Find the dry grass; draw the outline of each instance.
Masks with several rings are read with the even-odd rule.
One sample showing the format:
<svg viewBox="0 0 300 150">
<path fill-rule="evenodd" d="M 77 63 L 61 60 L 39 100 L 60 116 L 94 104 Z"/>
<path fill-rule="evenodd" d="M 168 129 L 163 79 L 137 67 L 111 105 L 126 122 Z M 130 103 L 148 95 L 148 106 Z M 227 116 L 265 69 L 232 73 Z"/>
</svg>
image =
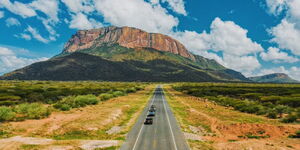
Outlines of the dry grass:
<svg viewBox="0 0 300 150">
<path fill-rule="evenodd" d="M 230 149 L 267 149 L 271 148 L 276 149 L 295 149 L 300 148 L 300 141 L 287 138 L 288 135 L 300 129 L 300 125 L 289 125 L 283 124 L 277 121 L 260 116 L 239 112 L 232 109 L 217 105 L 204 99 L 190 96 L 183 94 L 174 90 L 169 86 L 165 86 L 165 90 L 167 93 L 167 98 L 180 125 L 184 132 L 195 133 L 191 130 L 190 126 L 198 128 L 202 130 L 202 132 L 196 134 L 203 136 L 204 141 L 188 141 L 192 149 Z M 259 144 L 255 144 L 255 141 L 259 141 Z"/>
<path fill-rule="evenodd" d="M 93 106 L 75 109 L 65 112 L 54 112 L 49 118 L 38 120 L 28 120 L 20 122 L 11 122 L 2 124 L 0 128 L 4 128 L 8 135 L 13 136 L 18 135 L 26 137 L 44 137 L 59 140 L 61 141 L 53 145 L 71 145 L 78 146 L 76 140 L 118 140 L 123 141 L 127 132 L 131 129 L 137 118 L 149 99 L 155 86 L 154 85 L 150 85 L 143 90 L 136 93 L 128 94 L 130 95 L 115 98 L 105 101 Z M 108 134 L 105 132 L 114 126 L 121 126 L 122 129 L 120 133 L 112 134 Z M 32 146 L 24 146 L 28 148 Z"/>
</svg>

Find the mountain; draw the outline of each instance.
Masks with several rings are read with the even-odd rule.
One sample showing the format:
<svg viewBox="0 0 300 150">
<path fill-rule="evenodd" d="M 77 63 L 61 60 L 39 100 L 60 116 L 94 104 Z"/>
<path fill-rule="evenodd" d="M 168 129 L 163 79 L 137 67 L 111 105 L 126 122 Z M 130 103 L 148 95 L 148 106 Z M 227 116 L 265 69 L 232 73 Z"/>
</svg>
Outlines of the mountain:
<svg viewBox="0 0 300 150">
<path fill-rule="evenodd" d="M 275 74 L 271 74 L 255 77 L 250 77 L 249 79 L 256 82 L 267 83 L 298 83 L 300 82 L 291 78 L 286 74 L 282 73 L 273 73 Z"/>
<path fill-rule="evenodd" d="M 121 81 L 150 81 L 173 82 L 183 82 L 222 81 L 251 81 L 240 73 L 226 68 L 218 63 L 214 60 L 204 58 L 204 57 L 192 54 L 178 41 L 168 36 L 157 33 L 148 33 L 139 29 L 127 27 L 105 27 L 100 29 L 84 30 L 78 31 L 65 45 L 62 53 L 44 62 L 39 62 L 3 75 L 0 79 L 13 80 L 13 79 L 26 80 L 60 80 L 64 81 L 79 80 Z"/>
<path fill-rule="evenodd" d="M 120 28 L 111 26 L 113 27 L 108 27 L 104 28 L 89 30 L 83 30 L 79 31 L 67 42 L 63 51 L 67 53 L 79 51 L 84 49 L 88 49 L 94 47 L 100 47 L 104 45 L 111 44 L 117 44 L 124 47 L 129 48 L 150 48 L 161 51 L 177 54 L 190 59 L 195 59 L 193 55 L 189 53 L 185 47 L 181 43 L 170 37 L 162 34 L 156 33 L 148 33 L 142 30 L 134 28 L 126 27 Z"/>
</svg>

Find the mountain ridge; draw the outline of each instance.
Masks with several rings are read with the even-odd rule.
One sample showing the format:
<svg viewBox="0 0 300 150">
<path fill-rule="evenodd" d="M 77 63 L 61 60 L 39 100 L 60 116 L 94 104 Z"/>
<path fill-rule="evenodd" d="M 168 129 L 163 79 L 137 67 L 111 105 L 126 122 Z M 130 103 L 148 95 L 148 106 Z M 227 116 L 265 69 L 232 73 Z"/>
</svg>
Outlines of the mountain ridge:
<svg viewBox="0 0 300 150">
<path fill-rule="evenodd" d="M 271 73 L 273 74 L 269 74 L 260 76 L 253 77 L 249 77 L 249 79 L 255 82 L 268 83 L 300 83 L 299 81 L 293 79 L 286 74 L 284 73 Z"/>
<path fill-rule="evenodd" d="M 109 26 L 111 27 L 106 27 L 98 29 L 86 30 L 80 30 L 76 32 L 69 41 L 65 44 L 63 52 L 68 52 L 66 53 L 74 52 L 89 48 L 102 46 L 104 44 L 118 44 L 121 46 L 128 48 L 152 48 L 161 51 L 169 52 L 180 55 L 187 58 L 194 60 L 194 56 L 185 48 L 185 46 L 178 41 L 174 39 L 169 36 L 158 33 L 149 33 L 144 31 L 140 29 L 129 27 L 121 27 Z"/>
<path fill-rule="evenodd" d="M 145 31 L 134 28 L 126 27 L 106 27 L 101 29 L 83 30 L 76 32 L 66 44 L 62 52 L 56 56 L 44 62 L 39 62 L 3 75 L 0 79 L 40 80 L 90 80 L 113 81 L 141 81 L 178 82 L 182 81 L 189 82 L 207 82 L 211 81 L 216 82 L 249 82 L 251 81 L 240 73 L 222 66 L 214 60 L 205 58 L 191 53 L 180 43 L 176 40 L 168 36 L 156 33 L 146 33 Z"/>
</svg>

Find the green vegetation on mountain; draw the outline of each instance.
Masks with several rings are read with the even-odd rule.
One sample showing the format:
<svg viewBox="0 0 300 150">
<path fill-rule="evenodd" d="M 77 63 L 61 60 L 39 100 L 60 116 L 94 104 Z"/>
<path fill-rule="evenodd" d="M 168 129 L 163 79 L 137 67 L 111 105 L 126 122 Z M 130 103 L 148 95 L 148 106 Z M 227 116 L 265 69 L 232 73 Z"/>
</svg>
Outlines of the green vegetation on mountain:
<svg viewBox="0 0 300 150">
<path fill-rule="evenodd" d="M 160 81 L 171 82 L 190 81 L 194 82 L 205 81 L 249 81 L 243 75 L 233 70 L 227 69 L 213 60 L 206 59 L 200 56 L 195 56 L 196 60 L 195 61 L 172 53 L 159 51 L 148 48 L 141 48 L 135 49 L 123 47 L 116 44 L 81 50 L 80 52 L 70 53 L 63 53 L 45 62 L 40 62 L 4 75 L 2 79 L 36 80 L 91 80 L 114 81 Z"/>
<path fill-rule="evenodd" d="M 300 82 L 291 78 L 287 75 L 282 73 L 273 73 L 275 74 L 270 74 L 262 76 L 254 77 L 250 77 L 249 79 L 256 82 L 267 83 L 300 83 Z"/>
<path fill-rule="evenodd" d="M 218 63 L 214 60 L 207 59 L 201 56 L 193 55 L 178 41 L 166 35 L 155 33 L 148 33 L 139 29 L 128 27 L 116 27 L 112 26 L 98 29 L 86 30 L 81 30 L 74 34 L 65 45 L 62 53 L 47 61 L 39 62 L 18 70 L 6 74 L 0 77 L 3 80 L 55 80 L 68 81 L 87 80 L 110 81 L 125 81 L 168 82 L 182 82 L 186 81 L 193 82 L 206 82 L 210 81 L 223 82 L 251 82 L 240 73 L 226 68 Z"/>
</svg>

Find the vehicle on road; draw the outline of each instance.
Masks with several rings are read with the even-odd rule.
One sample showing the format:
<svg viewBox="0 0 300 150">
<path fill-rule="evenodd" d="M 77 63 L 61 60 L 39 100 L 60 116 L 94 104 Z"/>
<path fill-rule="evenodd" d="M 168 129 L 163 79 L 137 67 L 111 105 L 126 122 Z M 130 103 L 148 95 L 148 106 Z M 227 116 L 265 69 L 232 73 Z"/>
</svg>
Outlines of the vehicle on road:
<svg viewBox="0 0 300 150">
<path fill-rule="evenodd" d="M 153 124 L 153 118 L 148 118 L 150 117 L 146 118 L 144 123 L 145 125 L 152 124 Z"/>
<path fill-rule="evenodd" d="M 151 105 L 150 109 L 148 110 L 150 111 L 154 111 L 155 113 L 156 109 L 155 105 Z"/>
<path fill-rule="evenodd" d="M 153 111 L 149 111 L 148 115 L 146 116 L 150 117 L 154 117 L 155 116 L 155 112 Z"/>
<path fill-rule="evenodd" d="M 151 108 L 150 107 L 149 112 L 155 112 L 157 110 L 155 108 Z"/>
</svg>

